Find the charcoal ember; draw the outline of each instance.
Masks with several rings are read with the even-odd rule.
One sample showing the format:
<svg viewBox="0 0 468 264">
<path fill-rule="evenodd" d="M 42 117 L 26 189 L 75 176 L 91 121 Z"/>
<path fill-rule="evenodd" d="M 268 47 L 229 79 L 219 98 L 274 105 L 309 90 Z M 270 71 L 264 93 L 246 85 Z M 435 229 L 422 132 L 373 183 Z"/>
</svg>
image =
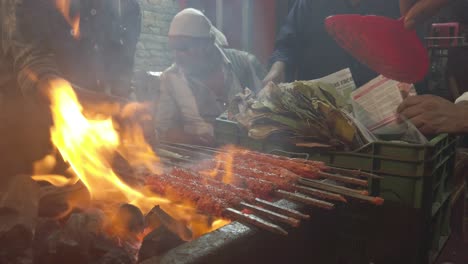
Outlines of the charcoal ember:
<svg viewBox="0 0 468 264">
<path fill-rule="evenodd" d="M 120 206 L 118 211 L 114 217 L 112 222 L 116 232 L 116 235 L 122 237 L 134 236 L 143 232 L 145 227 L 145 219 L 141 210 L 137 207 L 133 205 L 129 204 L 124 204 Z"/>
<path fill-rule="evenodd" d="M 160 227 L 162 224 L 161 220 L 158 215 L 155 211 L 155 209 L 153 209 L 145 215 L 145 220 L 144 218 L 145 224 L 145 229 L 152 230 L 154 230 Z"/>
<path fill-rule="evenodd" d="M 88 252 L 92 259 L 93 260 L 89 262 L 93 264 L 110 263 L 126 263 L 130 257 L 132 263 L 136 263 L 136 258 L 140 243 L 134 241 L 130 241 L 116 240 L 110 237 L 106 236 L 98 236 L 93 242 L 92 246 Z M 132 243 L 133 242 L 134 248 L 129 250 L 128 244 Z"/>
<path fill-rule="evenodd" d="M 165 226 L 161 226 L 150 233 L 144 238 L 143 242 L 139 251 L 138 258 L 139 263 L 144 261 L 152 257 L 161 256 L 168 251 L 184 243 L 185 242 L 167 228 Z"/>
<path fill-rule="evenodd" d="M 135 259 L 129 254 L 123 250 L 114 250 L 108 252 L 100 259 L 95 263 L 98 264 L 131 264 L 135 263 Z"/>
<path fill-rule="evenodd" d="M 63 236 L 71 239 L 75 240 L 81 244 L 85 245 L 90 243 L 96 236 L 103 232 L 104 224 L 104 214 L 99 210 L 88 210 L 81 213 L 75 213 L 71 215 L 63 229 Z"/>
<path fill-rule="evenodd" d="M 28 249 L 32 246 L 33 232 L 37 218 L 38 206 L 38 202 L 40 195 L 40 189 L 38 184 L 28 175 L 17 175 L 2 187 L 4 191 L 0 193 L 0 263 L 18 263 L 19 259 L 25 255 Z"/>
<path fill-rule="evenodd" d="M 127 183 L 131 185 L 135 185 L 139 183 L 138 179 L 134 177 L 136 174 L 134 169 L 124 157 L 119 153 L 115 153 L 114 157 L 111 163 L 112 168 L 115 173 L 120 176 L 120 178 L 124 180 Z"/>
<path fill-rule="evenodd" d="M 107 251 L 97 255 L 93 254 L 94 245 L 100 236 L 103 236 L 104 217 L 102 212 L 98 210 L 89 210 L 79 213 L 73 213 L 63 227 L 57 230 L 53 230 L 55 225 L 51 223 L 43 223 L 43 225 L 39 225 L 37 243 L 43 243 L 35 246 L 39 251 L 35 253 L 34 259 L 36 264 L 81 263 L 89 263 L 102 257 Z"/>
<path fill-rule="evenodd" d="M 0 193 L 0 239 L 1 251 L 9 251 L 8 254 L 14 254 L 29 247 L 31 245 L 38 209 L 38 202 L 40 195 L 40 189 L 38 184 L 28 175 L 17 175 L 11 179 L 2 193 Z"/>
<path fill-rule="evenodd" d="M 81 245 L 76 241 L 72 239 L 61 237 L 58 242 L 56 246 L 56 252 L 55 256 L 51 260 L 51 264 L 66 263 L 76 264 L 83 263 L 88 263 L 90 260 L 87 249 L 82 245 Z"/>
<path fill-rule="evenodd" d="M 152 224 L 156 229 L 157 224 L 164 226 L 170 231 L 178 235 L 182 239 L 186 241 L 190 241 L 193 237 L 192 231 L 186 226 L 184 222 L 178 221 L 172 217 L 167 213 L 159 206 L 155 206 L 147 215 L 147 220 L 152 222 L 148 222 L 148 224 Z M 151 226 L 147 226 L 147 228 L 151 228 Z"/>
<path fill-rule="evenodd" d="M 51 264 L 68 263 L 73 264 L 84 263 L 88 263 L 89 259 L 87 253 L 84 248 L 79 245 L 77 241 L 63 237 L 62 231 L 57 231 L 49 235 L 43 247 L 36 247 L 35 250 L 39 252 L 34 252 L 34 264 Z"/>
<path fill-rule="evenodd" d="M 69 209 L 84 208 L 88 208 L 90 205 L 90 195 L 86 187 L 80 182 L 79 182 L 71 186 L 61 187 L 60 188 L 49 186 L 43 187 L 43 193 L 39 201 L 39 211 L 38 213 L 40 217 L 55 218 L 63 218 L 67 217 L 72 214 L 76 210 L 71 210 Z M 69 204 L 73 204 L 77 208 L 70 208 Z"/>
<path fill-rule="evenodd" d="M 50 239 L 54 234 L 58 234 L 61 229 L 61 226 L 59 222 L 55 220 L 49 219 L 40 218 L 37 223 L 32 247 L 33 251 L 33 255 L 34 263 L 37 264 L 48 263 L 52 263 L 50 258 L 49 245 Z"/>
<path fill-rule="evenodd" d="M 33 232 L 31 228 L 28 224 L 28 220 L 25 220 L 17 211 L 10 208 L 0 208 L 0 263 L 15 263 L 17 259 L 25 254 L 27 249 L 29 249 L 32 245 Z"/>
</svg>

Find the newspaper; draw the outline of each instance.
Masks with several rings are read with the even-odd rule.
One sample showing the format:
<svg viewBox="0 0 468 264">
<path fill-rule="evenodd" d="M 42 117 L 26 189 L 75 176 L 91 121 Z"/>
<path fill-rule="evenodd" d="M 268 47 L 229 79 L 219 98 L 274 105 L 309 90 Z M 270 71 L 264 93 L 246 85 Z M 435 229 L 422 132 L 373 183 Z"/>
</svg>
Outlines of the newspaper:
<svg viewBox="0 0 468 264">
<path fill-rule="evenodd" d="M 396 111 L 398 107 L 403 101 L 403 95 L 412 95 L 416 93 L 413 85 L 399 82 L 387 78 L 383 76 L 379 76 L 351 93 L 353 111 L 356 118 L 374 134 L 396 134 L 405 133 L 408 127 L 405 123 L 397 122 L 398 116 Z"/>
<path fill-rule="evenodd" d="M 350 94 L 356 89 L 356 85 L 352 76 L 352 74 L 349 68 L 347 68 L 337 72 L 313 81 L 322 82 L 331 85 L 335 90 L 344 100 L 344 102 L 337 102 L 339 107 L 343 107 L 346 105 L 351 105 L 351 99 Z"/>
</svg>

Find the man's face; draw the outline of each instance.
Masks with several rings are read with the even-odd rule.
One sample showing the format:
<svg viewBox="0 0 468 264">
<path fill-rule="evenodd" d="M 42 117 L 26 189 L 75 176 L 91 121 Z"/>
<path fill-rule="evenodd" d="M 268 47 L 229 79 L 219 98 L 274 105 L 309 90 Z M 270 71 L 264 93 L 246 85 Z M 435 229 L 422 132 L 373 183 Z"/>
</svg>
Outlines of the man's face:
<svg viewBox="0 0 468 264">
<path fill-rule="evenodd" d="M 204 67 L 210 59 L 210 50 L 213 46 L 213 42 L 208 38 L 197 38 L 181 36 L 173 36 L 169 38 L 169 45 L 170 49 L 174 52 L 176 64 L 181 67 L 188 73 L 193 73 L 195 74 L 203 70 Z"/>
</svg>

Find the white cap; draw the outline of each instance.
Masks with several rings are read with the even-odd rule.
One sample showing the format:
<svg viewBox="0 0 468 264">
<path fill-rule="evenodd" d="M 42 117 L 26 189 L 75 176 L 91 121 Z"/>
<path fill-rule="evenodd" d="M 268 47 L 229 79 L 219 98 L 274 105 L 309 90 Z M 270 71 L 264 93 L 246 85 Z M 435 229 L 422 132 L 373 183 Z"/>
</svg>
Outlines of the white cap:
<svg viewBox="0 0 468 264">
<path fill-rule="evenodd" d="M 217 45 L 222 46 L 227 46 L 228 44 L 227 40 L 225 35 L 212 25 L 211 21 L 200 11 L 196 9 L 191 8 L 187 8 L 176 14 L 171 23 L 168 35 L 171 36 L 179 36 L 198 37 L 205 38 L 214 37 Z"/>
</svg>

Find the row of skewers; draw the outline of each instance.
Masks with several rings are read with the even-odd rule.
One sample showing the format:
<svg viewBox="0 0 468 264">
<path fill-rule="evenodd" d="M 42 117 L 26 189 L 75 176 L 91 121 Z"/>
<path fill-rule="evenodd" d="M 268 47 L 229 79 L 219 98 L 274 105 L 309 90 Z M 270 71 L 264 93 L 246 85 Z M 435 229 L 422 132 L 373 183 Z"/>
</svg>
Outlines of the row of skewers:
<svg viewBox="0 0 468 264">
<path fill-rule="evenodd" d="M 216 150 L 195 146 L 176 144 L 164 144 L 160 146 L 166 151 L 179 153 L 162 159 L 170 168 L 161 174 L 148 176 L 146 184 L 152 191 L 174 200 L 193 203 L 199 211 L 206 214 L 245 222 L 278 234 L 287 235 L 287 231 L 275 222 L 283 223 L 295 227 L 299 225 L 301 220 L 308 219 L 310 216 L 272 201 L 280 198 L 327 210 L 334 209 L 336 203 L 347 203 L 349 199 L 362 201 L 378 205 L 383 203 L 383 198 L 368 196 L 367 187 L 369 177 L 379 177 L 372 174 L 356 171 L 328 167 L 322 162 L 290 158 L 260 153 L 231 146 Z M 201 158 L 194 164 L 193 160 L 194 156 Z"/>
</svg>

